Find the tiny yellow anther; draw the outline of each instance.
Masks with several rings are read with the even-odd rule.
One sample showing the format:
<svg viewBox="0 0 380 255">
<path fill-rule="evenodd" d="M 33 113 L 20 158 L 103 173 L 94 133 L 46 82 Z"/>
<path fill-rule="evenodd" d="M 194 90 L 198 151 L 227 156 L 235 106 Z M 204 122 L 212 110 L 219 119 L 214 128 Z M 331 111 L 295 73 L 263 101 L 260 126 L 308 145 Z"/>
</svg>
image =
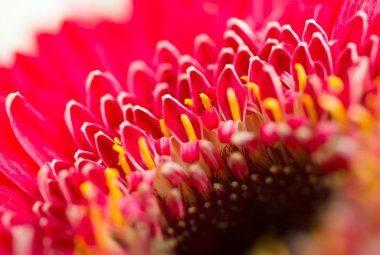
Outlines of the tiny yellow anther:
<svg viewBox="0 0 380 255">
<path fill-rule="evenodd" d="M 364 107 L 360 105 L 352 105 L 349 109 L 348 114 L 350 118 L 353 122 L 357 123 L 362 130 L 368 131 L 373 130 L 374 125 L 374 121 L 373 117 L 369 111 Z"/>
<path fill-rule="evenodd" d="M 248 75 L 244 75 L 240 77 L 240 79 L 246 82 L 247 83 L 248 83 L 248 79 L 249 79 Z"/>
<path fill-rule="evenodd" d="M 239 121 L 241 120 L 240 111 L 239 105 L 237 99 L 235 92 L 232 88 L 228 88 L 227 91 L 227 97 L 231 113 L 233 121 Z"/>
<path fill-rule="evenodd" d="M 94 186 L 90 181 L 85 181 L 87 182 L 82 183 L 79 188 L 82 194 L 86 199 L 91 200 L 93 198 L 94 194 L 95 187 Z"/>
<path fill-rule="evenodd" d="M 342 92 L 344 88 L 344 84 L 342 80 L 342 79 L 337 76 L 333 75 L 332 75 L 327 78 L 328 85 L 330 89 L 330 90 L 336 93 L 340 93 Z"/>
<path fill-rule="evenodd" d="M 260 101 L 261 100 L 260 95 L 260 89 L 258 85 L 252 82 L 248 83 L 248 88 L 253 91 L 254 94 L 258 101 Z"/>
<path fill-rule="evenodd" d="M 184 101 L 184 103 L 185 105 L 190 107 L 194 106 L 193 100 L 189 98 L 186 98 Z"/>
<path fill-rule="evenodd" d="M 171 135 L 171 134 L 166 124 L 164 119 L 160 119 L 159 122 L 162 134 L 166 137 L 170 137 Z"/>
<path fill-rule="evenodd" d="M 141 155 L 145 164 L 149 170 L 156 168 L 156 166 L 151 155 L 145 138 L 144 137 L 140 137 L 138 140 L 138 145 L 140 152 Z"/>
<path fill-rule="evenodd" d="M 340 123 L 342 127 L 346 127 L 348 123 L 348 119 L 347 117 L 346 110 L 342 102 L 336 97 L 332 95 L 327 94 L 323 94 L 318 98 L 318 102 L 322 109 L 323 109 L 331 114 L 332 118 L 339 122 Z"/>
<path fill-rule="evenodd" d="M 306 109 L 306 112 L 308 116 L 312 123 L 317 123 L 318 121 L 318 117 L 317 110 L 316 110 L 314 102 L 312 98 L 309 94 L 302 94 L 302 102 Z"/>
<path fill-rule="evenodd" d="M 203 105 L 206 110 L 211 110 L 213 106 L 212 105 L 210 98 L 204 93 L 200 93 L 199 95 L 201 99 Z"/>
<path fill-rule="evenodd" d="M 107 168 L 105 171 L 106 180 L 107 186 L 109 189 L 109 196 L 113 199 L 117 199 L 115 200 L 122 198 L 122 194 L 119 187 L 118 187 L 116 183 L 118 178 L 119 178 L 119 174 L 117 170 L 112 168 Z"/>
<path fill-rule="evenodd" d="M 121 142 L 118 137 L 114 137 L 114 139 L 113 139 L 115 144 L 120 145 L 121 145 Z"/>
<path fill-rule="evenodd" d="M 278 122 L 282 122 L 283 120 L 283 115 L 280 106 L 279 101 L 274 98 L 266 98 L 263 102 L 264 107 L 269 110 L 270 110 L 272 114 L 275 121 Z"/>
<path fill-rule="evenodd" d="M 186 114 L 181 114 L 180 117 L 181 121 L 187 135 L 189 140 L 192 141 L 197 141 L 198 139 L 196 135 L 193 127 L 191 122 L 189 118 Z"/>
<path fill-rule="evenodd" d="M 307 84 L 307 76 L 306 72 L 304 68 L 301 64 L 297 63 L 295 64 L 295 68 L 297 75 L 297 76 L 299 87 L 299 92 L 303 92 Z"/>
<path fill-rule="evenodd" d="M 122 146 L 121 147 L 121 142 L 119 145 L 115 139 L 117 139 L 118 138 L 114 138 L 115 143 L 114 145 L 113 143 L 112 149 L 117 152 L 118 152 L 118 158 L 119 162 L 118 162 L 121 167 L 126 175 L 127 175 L 131 173 L 131 169 L 126 158 L 125 152 Z"/>
</svg>

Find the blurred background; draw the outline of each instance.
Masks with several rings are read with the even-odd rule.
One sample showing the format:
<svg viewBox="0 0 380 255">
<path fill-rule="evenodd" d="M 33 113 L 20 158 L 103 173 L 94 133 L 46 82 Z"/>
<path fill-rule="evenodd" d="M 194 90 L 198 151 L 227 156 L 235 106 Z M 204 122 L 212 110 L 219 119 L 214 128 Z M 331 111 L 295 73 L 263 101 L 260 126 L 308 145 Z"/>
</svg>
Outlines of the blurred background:
<svg viewBox="0 0 380 255">
<path fill-rule="evenodd" d="M 41 31 L 46 31 L 53 32 L 58 29 L 61 23 L 65 19 L 70 19 L 74 18 L 84 21 L 88 24 L 95 23 L 97 20 L 107 18 L 119 22 L 127 20 L 130 16 L 132 8 L 131 0 L 0 0 L 0 63 L 8 63 L 12 61 L 14 51 L 20 51 L 24 53 L 31 53 L 35 47 L 35 40 L 33 39 L 36 32 Z"/>
</svg>

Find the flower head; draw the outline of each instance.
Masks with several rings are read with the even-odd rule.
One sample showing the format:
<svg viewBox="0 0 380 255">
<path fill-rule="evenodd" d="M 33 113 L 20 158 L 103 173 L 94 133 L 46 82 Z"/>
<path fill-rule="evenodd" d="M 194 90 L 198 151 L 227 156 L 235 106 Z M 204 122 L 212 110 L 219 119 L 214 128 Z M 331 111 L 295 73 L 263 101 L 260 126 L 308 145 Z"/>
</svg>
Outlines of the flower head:
<svg viewBox="0 0 380 255">
<path fill-rule="evenodd" d="M 261 249 L 261 237 L 270 234 L 280 239 L 295 231 L 308 231 L 319 208 L 339 186 L 328 181 L 339 172 L 346 176 L 347 183 L 368 199 L 359 204 L 360 209 L 374 213 L 371 192 L 362 188 L 376 173 L 376 163 L 368 162 L 375 169 L 367 174 L 361 173 L 352 158 L 363 147 L 358 159 L 374 158 L 375 148 L 369 140 L 378 136 L 378 117 L 378 34 L 375 28 L 377 20 L 360 11 L 351 17 L 338 36 L 333 37 L 312 19 L 307 19 L 302 32 L 293 31 L 291 24 L 271 22 L 261 29 L 252 27 L 242 20 L 234 18 L 228 20 L 221 45 L 205 33 L 195 37 L 193 55 L 184 54 L 173 44 L 167 41 L 159 41 L 152 62 L 136 61 L 129 64 L 126 84 L 120 83 L 111 71 L 91 71 L 83 84 L 85 93 L 66 103 L 64 114 L 58 117 L 44 114 L 18 92 L 6 96 L 5 108 L 10 125 L 6 133 L 17 139 L 24 151 L 1 159 L 2 165 L 10 169 L 4 174 L 20 187 L 4 186 L 4 193 L 10 192 L 13 201 L 4 204 L 0 229 L 6 240 L 12 239 L 14 246 L 38 251 L 73 253 L 190 254 L 237 253 L 247 251 L 254 243 Z M 351 208 L 351 201 L 358 201 L 355 193 L 345 192 L 344 208 Z M 311 237 L 305 246 L 297 246 L 297 252 L 308 252 L 301 249 L 320 243 Z M 34 162 L 24 167 L 18 164 L 30 159 Z M 36 179 L 33 171 L 35 164 L 40 166 Z M 27 233 L 21 244 L 20 233 Z M 10 246 L 1 244 L 6 251 Z"/>
</svg>

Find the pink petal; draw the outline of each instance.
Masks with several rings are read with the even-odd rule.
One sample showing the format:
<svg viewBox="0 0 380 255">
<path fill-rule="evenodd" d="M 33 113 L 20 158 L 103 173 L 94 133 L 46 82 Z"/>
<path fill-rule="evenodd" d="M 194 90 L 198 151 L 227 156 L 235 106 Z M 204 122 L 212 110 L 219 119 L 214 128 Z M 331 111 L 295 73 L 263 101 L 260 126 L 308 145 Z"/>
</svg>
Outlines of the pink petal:
<svg viewBox="0 0 380 255">
<path fill-rule="evenodd" d="M 276 21 L 275 22 L 271 22 L 266 26 L 265 37 L 264 35 L 265 40 L 272 39 L 279 39 L 281 34 L 281 29 L 282 29 L 280 24 Z"/>
<path fill-rule="evenodd" d="M 309 50 L 310 54 L 314 61 L 318 61 L 322 63 L 327 71 L 327 75 L 331 75 L 333 70 L 332 69 L 333 65 L 331 52 L 330 48 L 327 43 L 323 38 L 322 34 L 320 33 L 314 33 L 312 38 L 309 44 Z"/>
<path fill-rule="evenodd" d="M 179 71 L 178 69 L 179 74 L 184 73 L 186 73 L 188 68 L 190 67 L 194 67 L 203 72 L 205 71 L 204 69 L 192 56 L 188 55 L 184 55 L 179 58 Z"/>
<path fill-rule="evenodd" d="M 28 103 L 23 96 L 18 93 L 13 93 L 8 95 L 6 102 L 6 108 L 7 114 L 15 135 L 20 143 L 37 164 L 40 165 L 54 158 L 68 159 L 73 153 L 72 151 L 74 146 L 72 146 L 70 138 L 66 139 L 62 139 L 62 136 L 65 137 L 65 132 L 62 128 L 55 125 L 47 120 Z"/>
<path fill-rule="evenodd" d="M 118 82 L 110 73 L 97 71 L 92 71 L 89 75 L 86 82 L 86 102 L 88 107 L 93 114 L 101 121 L 100 106 L 100 100 L 104 95 L 109 94 L 115 97 L 123 90 Z"/>
<path fill-rule="evenodd" d="M 95 134 L 99 132 L 100 131 L 110 137 L 116 137 L 116 134 L 113 133 L 109 131 L 103 127 L 97 124 L 93 123 L 86 122 L 82 125 L 81 130 L 85 137 L 87 141 L 96 152 L 96 149 Z"/>
<path fill-rule="evenodd" d="M 94 137 L 96 149 L 98 154 L 106 166 L 112 168 L 118 168 L 118 164 L 119 162 L 118 157 L 118 153 L 112 149 L 112 148 L 115 143 L 112 138 L 111 138 L 104 133 L 100 131 L 96 133 L 95 133 Z"/>
<path fill-rule="evenodd" d="M 348 21 L 343 30 L 339 34 L 338 48 L 341 50 L 345 48 L 349 42 L 356 44 L 358 48 L 361 48 L 363 44 L 367 31 L 368 27 L 368 18 L 366 14 L 362 11 L 360 11 Z"/>
<path fill-rule="evenodd" d="M 278 75 L 280 75 L 284 72 L 286 72 L 290 73 L 290 67 L 291 57 L 289 53 L 279 44 L 280 45 L 273 46 L 271 52 L 269 56 L 268 63 L 273 66 L 276 71 Z"/>
<path fill-rule="evenodd" d="M 224 69 L 227 64 L 232 64 L 234 59 L 235 54 L 234 51 L 230 48 L 222 48 L 220 52 L 219 53 L 218 58 L 216 63 L 216 67 L 214 75 L 215 83 L 216 85 L 217 80 L 218 80 L 221 73 Z"/>
<path fill-rule="evenodd" d="M 115 130 L 120 124 L 123 120 L 123 114 L 121 109 L 118 103 L 115 99 L 114 97 L 109 94 L 105 94 L 107 95 L 102 96 L 100 100 L 100 111 L 102 120 L 106 128 L 110 130 Z"/>
<path fill-rule="evenodd" d="M 306 19 L 304 30 L 302 36 L 302 40 L 308 43 L 309 42 L 310 42 L 312 38 L 314 33 L 320 33 L 321 36 L 324 41 L 327 42 L 328 40 L 328 38 L 325 32 L 321 26 L 317 24 L 317 23 L 315 20 L 311 19 L 307 20 Z"/>
<path fill-rule="evenodd" d="M 277 39 L 273 39 L 271 38 L 265 41 L 265 42 L 260 49 L 258 55 L 260 59 L 264 61 L 268 61 L 269 57 L 273 47 L 279 43 Z"/>
<path fill-rule="evenodd" d="M 238 77 L 247 76 L 248 74 L 248 69 L 250 62 L 250 58 L 254 56 L 247 46 L 240 46 L 235 57 L 233 65 L 234 65 Z"/>
<path fill-rule="evenodd" d="M 217 55 L 215 42 L 206 34 L 200 34 L 195 38 L 194 43 L 194 56 L 203 67 L 207 67 L 208 65 L 216 62 Z"/>
<path fill-rule="evenodd" d="M 181 143 L 180 148 L 181 158 L 184 162 L 189 163 L 195 162 L 199 160 L 200 158 L 199 141 L 194 141 L 196 142 L 190 141 L 189 142 Z"/>
<path fill-rule="evenodd" d="M 217 86 L 217 98 L 220 112 L 225 120 L 229 120 L 233 119 L 227 96 L 227 89 L 232 88 L 235 93 L 239 107 L 239 112 L 241 120 L 244 120 L 246 111 L 247 99 L 246 92 L 237 75 L 232 65 L 226 65 L 226 66 L 219 78 Z"/>
<path fill-rule="evenodd" d="M 163 136 L 159 122 L 159 120 L 151 113 L 146 109 L 142 107 L 138 106 L 134 106 L 136 107 L 133 107 L 133 112 L 135 123 L 138 127 L 145 131 L 149 134 L 152 135 L 153 138 L 157 139 L 162 137 Z"/>
<path fill-rule="evenodd" d="M 231 143 L 231 139 L 234 133 L 235 133 L 241 129 L 241 123 L 230 120 L 224 122 L 220 122 L 219 126 L 218 127 L 218 137 L 221 143 Z"/>
<path fill-rule="evenodd" d="M 252 30 L 247 23 L 242 20 L 236 18 L 232 18 L 227 21 L 227 29 L 228 29 L 235 32 L 235 34 L 239 36 L 244 43 L 244 45 L 247 45 L 250 51 L 254 53 L 258 53 L 257 39 L 255 35 Z"/>
<path fill-rule="evenodd" d="M 155 59 L 158 64 L 165 63 L 171 64 L 174 68 L 176 71 L 178 67 L 178 60 L 180 56 L 180 54 L 178 50 L 174 45 L 167 41 L 161 41 L 157 43 Z"/>
<path fill-rule="evenodd" d="M 144 99 L 144 101 L 149 102 L 152 100 L 152 92 L 154 88 L 155 84 L 155 79 L 153 70 L 149 68 L 145 62 L 141 61 L 135 61 L 130 64 L 128 70 L 127 81 L 128 91 L 133 94 L 138 98 Z"/>
<path fill-rule="evenodd" d="M 190 140 L 189 139 L 184 127 L 182 123 L 180 118 L 181 114 L 187 115 L 189 119 L 194 130 L 195 134 L 198 139 L 202 139 L 202 128 L 201 123 L 198 117 L 193 113 L 186 108 L 181 104 L 176 99 L 169 95 L 165 95 L 162 100 L 163 100 L 163 115 L 167 126 L 175 138 L 182 142 L 186 142 Z"/>
<path fill-rule="evenodd" d="M 230 48 L 234 50 L 236 53 L 239 47 L 244 45 L 244 42 L 234 31 L 228 30 L 224 32 L 223 36 L 223 40 L 224 42 L 223 47 L 228 48 Z"/>
</svg>

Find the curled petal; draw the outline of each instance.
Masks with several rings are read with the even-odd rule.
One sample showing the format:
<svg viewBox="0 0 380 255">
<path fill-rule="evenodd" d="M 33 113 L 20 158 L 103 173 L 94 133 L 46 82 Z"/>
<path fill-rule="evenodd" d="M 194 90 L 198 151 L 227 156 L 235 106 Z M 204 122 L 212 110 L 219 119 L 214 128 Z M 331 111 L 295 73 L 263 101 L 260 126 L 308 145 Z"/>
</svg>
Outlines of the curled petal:
<svg viewBox="0 0 380 255">
<path fill-rule="evenodd" d="M 143 98 L 145 102 L 150 102 L 152 99 L 152 92 L 154 88 L 155 84 L 155 79 L 153 70 L 149 68 L 145 62 L 141 61 L 135 61 L 130 64 L 128 70 L 127 81 L 128 91 L 133 94 L 138 98 Z"/>
<path fill-rule="evenodd" d="M 309 50 L 310 54 L 314 61 L 318 61 L 322 63 L 327 72 L 328 75 L 331 75 L 333 70 L 332 69 L 333 64 L 332 59 L 331 51 L 329 46 L 325 40 L 324 41 L 323 37 L 321 33 L 314 33 L 312 38 L 309 44 Z"/>
<path fill-rule="evenodd" d="M 163 113 L 166 124 L 170 131 L 178 140 L 182 142 L 186 142 L 190 140 L 194 141 L 202 138 L 202 128 L 201 123 L 198 117 L 193 113 L 186 108 L 170 95 L 165 95 L 163 98 Z"/>
<path fill-rule="evenodd" d="M 281 34 L 281 29 L 282 29 L 280 24 L 276 21 L 272 22 L 271 22 L 266 26 L 265 37 L 264 35 L 265 40 L 272 39 L 279 39 Z"/>
<path fill-rule="evenodd" d="M 368 18 L 365 12 L 361 11 L 358 12 L 358 13 L 351 18 L 345 26 L 343 30 L 339 34 L 338 48 L 342 50 L 346 47 L 348 43 L 352 43 L 356 44 L 359 48 L 361 48 L 364 42 L 365 36 L 367 35 L 368 25 Z"/>
<path fill-rule="evenodd" d="M 227 21 L 227 29 L 234 31 L 248 47 L 253 53 L 257 53 L 258 49 L 257 42 L 256 43 L 257 38 L 255 38 L 255 35 L 252 30 L 247 23 L 242 20 L 236 18 L 232 18 Z"/>
<path fill-rule="evenodd" d="M 115 98 L 108 94 L 101 97 L 100 102 L 100 107 L 101 117 L 105 126 L 106 127 L 111 130 L 113 130 L 117 128 L 123 120 L 123 114 L 121 109 Z"/>
<path fill-rule="evenodd" d="M 228 30 L 224 33 L 223 37 L 224 43 L 224 47 L 229 48 L 231 48 L 235 51 L 233 52 L 237 52 L 238 48 L 244 44 L 243 40 L 233 31 L 229 30 Z"/>
<path fill-rule="evenodd" d="M 101 126 L 97 124 L 93 123 L 86 122 L 82 125 L 81 130 L 85 137 L 87 141 L 91 146 L 94 150 L 96 150 L 95 135 L 97 133 L 100 131 L 110 137 L 117 137 L 113 133 L 108 131 L 108 130 Z"/>
<path fill-rule="evenodd" d="M 273 46 L 268 61 L 269 64 L 273 66 L 277 73 L 277 74 L 281 75 L 284 71 L 290 73 L 290 69 L 291 57 L 289 53 L 279 44 L 280 45 Z"/>
<path fill-rule="evenodd" d="M 302 36 L 302 40 L 308 43 L 312 38 L 314 33 L 319 33 L 324 41 L 327 42 L 328 40 L 328 38 L 323 28 L 319 25 L 318 25 L 316 21 L 312 19 L 308 19 L 310 20 L 306 20 L 304 30 Z"/>
<path fill-rule="evenodd" d="M 227 65 L 220 76 L 217 86 L 217 98 L 220 112 L 225 120 L 243 120 L 245 117 L 247 101 L 246 91 L 242 85 L 239 78 L 236 73 L 232 65 Z"/>
<path fill-rule="evenodd" d="M 133 108 L 133 112 L 135 123 L 138 127 L 145 131 L 149 134 L 153 136 L 153 138 L 157 139 L 163 136 L 159 122 L 159 120 L 150 112 L 146 109 L 142 107 L 138 106 L 134 106 Z"/>
<path fill-rule="evenodd" d="M 235 55 L 234 51 L 230 48 L 222 48 L 218 56 L 217 63 L 216 61 L 216 66 L 214 75 L 214 79 L 218 79 L 221 73 L 224 69 L 227 64 L 233 64 L 234 57 Z"/>
<path fill-rule="evenodd" d="M 247 46 L 240 46 L 238 50 L 233 63 L 238 77 L 247 76 L 248 74 L 248 69 L 250 62 L 250 58 L 254 56 L 253 55 Z"/>
<path fill-rule="evenodd" d="M 159 64 L 163 63 L 167 63 L 172 65 L 175 69 L 175 71 L 178 67 L 178 60 L 180 56 L 180 54 L 178 50 L 174 45 L 167 41 L 161 41 L 157 43 L 155 59 L 155 62 Z"/>
<path fill-rule="evenodd" d="M 118 168 L 118 164 L 119 162 L 118 157 L 118 153 L 112 149 L 112 148 L 115 143 L 112 138 L 111 138 L 105 134 L 103 132 L 99 131 L 94 136 L 95 143 L 98 154 L 106 166 L 112 168 Z"/>
<path fill-rule="evenodd" d="M 278 40 L 274 39 L 268 39 L 262 46 L 258 54 L 259 58 L 264 61 L 268 61 L 271 51 L 274 46 L 279 44 Z"/>
<path fill-rule="evenodd" d="M 194 56 L 203 67 L 207 67 L 210 64 L 215 63 L 217 57 L 216 46 L 215 42 L 206 34 L 200 34 L 195 38 L 194 47 Z"/>
</svg>

